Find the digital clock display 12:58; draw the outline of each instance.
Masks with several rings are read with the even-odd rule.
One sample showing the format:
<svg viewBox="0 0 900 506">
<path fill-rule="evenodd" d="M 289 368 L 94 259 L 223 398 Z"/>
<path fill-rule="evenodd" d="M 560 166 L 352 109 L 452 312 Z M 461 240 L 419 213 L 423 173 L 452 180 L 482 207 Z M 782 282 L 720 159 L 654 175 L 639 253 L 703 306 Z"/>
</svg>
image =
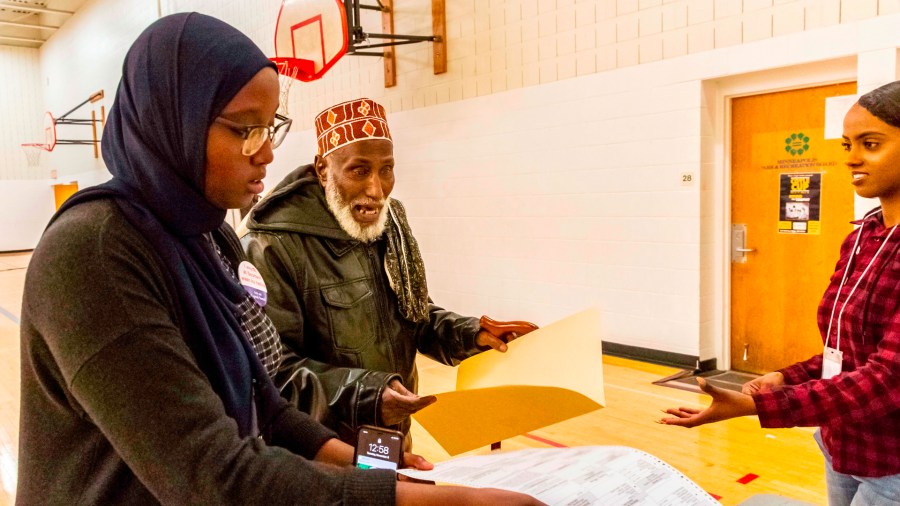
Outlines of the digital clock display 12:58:
<svg viewBox="0 0 900 506">
<path fill-rule="evenodd" d="M 399 466 L 402 456 L 403 434 L 397 431 L 366 425 L 359 427 L 354 463 L 358 467 L 364 469 L 376 468 L 397 470 Z"/>
</svg>

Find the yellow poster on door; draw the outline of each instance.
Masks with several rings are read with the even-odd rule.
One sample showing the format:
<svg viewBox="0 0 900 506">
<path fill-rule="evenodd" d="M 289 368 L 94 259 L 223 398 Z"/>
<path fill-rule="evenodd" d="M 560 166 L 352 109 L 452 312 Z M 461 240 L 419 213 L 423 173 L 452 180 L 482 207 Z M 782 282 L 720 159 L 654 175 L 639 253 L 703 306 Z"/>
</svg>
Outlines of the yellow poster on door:
<svg viewBox="0 0 900 506">
<path fill-rule="evenodd" d="M 822 193 L 822 174 L 835 167 L 843 156 L 840 139 L 824 139 L 824 128 L 797 128 L 797 129 L 757 133 L 752 135 L 751 166 L 756 169 L 782 172 L 779 176 L 779 192 L 777 229 L 778 233 L 818 235 L 821 231 Z"/>
<path fill-rule="evenodd" d="M 820 210 L 821 212 L 822 173 L 782 173 L 780 177 L 780 188 L 778 233 L 785 233 L 818 235 L 821 231 Z"/>
</svg>

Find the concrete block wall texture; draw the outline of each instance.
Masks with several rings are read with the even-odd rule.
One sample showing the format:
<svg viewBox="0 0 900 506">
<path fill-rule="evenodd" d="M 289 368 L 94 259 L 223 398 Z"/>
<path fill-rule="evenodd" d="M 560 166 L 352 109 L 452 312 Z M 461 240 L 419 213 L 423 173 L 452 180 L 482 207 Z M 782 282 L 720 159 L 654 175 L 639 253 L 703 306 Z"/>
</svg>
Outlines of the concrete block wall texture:
<svg viewBox="0 0 900 506">
<path fill-rule="evenodd" d="M 294 94 L 290 109 L 300 122 L 298 127 L 309 127 L 315 114 L 330 104 L 364 94 L 382 102 L 394 113 L 602 72 L 760 40 L 900 12 L 897 0 L 681 0 L 661 1 L 619 0 L 456 0 L 447 2 L 448 73 L 433 76 L 431 48 L 426 44 L 397 47 L 397 87 L 383 88 L 383 63 L 376 57 L 347 57 L 329 72 L 329 78 L 303 86 L 303 93 Z M 273 53 L 274 18 L 270 13 L 280 5 L 278 1 L 248 2 L 244 0 L 213 2 L 193 0 L 168 0 L 168 11 L 201 10 L 240 26 L 266 50 Z M 422 0 L 396 0 L 395 33 L 426 34 L 431 32 L 430 2 Z M 363 10 L 363 26 L 374 33 L 381 30 L 380 14 Z"/>
<path fill-rule="evenodd" d="M 664 1 L 576 0 L 455 0 L 447 3 L 448 74 L 433 76 L 430 47 L 426 44 L 398 47 L 398 86 L 386 90 L 382 85 L 383 65 L 379 58 L 347 57 L 331 71 L 328 79 L 304 85 L 293 94 L 291 112 L 298 117 L 297 127 L 309 127 L 315 113 L 333 103 L 359 95 L 371 96 L 395 112 L 436 105 L 696 53 L 798 32 L 900 12 L 900 0 L 680 0 Z M 125 49 L 140 29 L 161 14 L 194 9 L 212 14 L 240 27 L 268 52 L 274 54 L 273 32 L 279 0 L 250 1 L 164 0 L 160 2 L 92 0 L 40 50 L 41 78 L 23 69 L 9 73 L 20 77 L 4 83 L 3 97 L 29 96 L 15 90 L 28 89 L 32 97 L 40 90 L 37 100 L 15 100 L 17 108 L 29 113 L 4 119 L 0 130 L 16 137 L 32 136 L 43 110 L 64 111 L 100 87 L 112 95 Z M 396 33 L 430 34 L 430 2 L 419 0 L 397 0 Z M 24 157 L 16 142 L 0 144 L 0 179 L 35 177 L 38 171 L 26 171 Z M 100 165 L 84 158 L 80 148 L 68 148 L 53 155 L 54 167 L 61 176 L 99 169 Z M 380 14 L 363 10 L 364 24 L 370 31 L 380 31 Z"/>
<path fill-rule="evenodd" d="M 572 86 L 575 82 L 509 92 L 500 100 L 487 97 L 401 114 L 394 121 L 397 159 L 401 161 L 397 193 L 407 203 L 429 265 L 435 300 L 471 314 L 490 311 L 508 318 L 533 318 L 546 323 L 566 315 L 576 308 L 597 305 L 610 315 L 605 324 L 611 336 L 625 334 L 649 342 L 668 336 L 695 312 L 696 290 L 686 280 L 696 276 L 697 214 L 689 191 L 677 192 L 678 171 L 700 160 L 691 140 L 699 135 L 698 124 L 691 119 L 697 100 L 693 84 L 657 88 L 658 100 L 648 100 L 644 89 L 605 94 L 602 78 L 590 86 Z M 649 319 L 640 300 L 661 311 Z M 688 127 L 677 133 L 661 126 L 674 123 Z M 599 117 L 595 110 L 619 111 Z M 465 153 L 452 154 L 465 145 Z"/>
<path fill-rule="evenodd" d="M 876 83 L 891 79 L 883 64 L 897 53 L 899 16 L 892 2 L 863 2 L 851 9 L 847 0 L 453 0 L 447 1 L 448 73 L 434 77 L 429 44 L 398 47 L 398 86 L 383 88 L 383 64 L 379 58 L 346 57 L 318 82 L 293 84 L 289 108 L 296 126 L 268 169 L 267 187 L 314 156 L 313 116 L 331 103 L 366 95 L 386 105 L 395 141 L 398 177 L 395 196 L 405 201 L 428 267 L 429 285 L 435 301 L 458 312 L 547 323 L 592 304 L 601 307 L 606 341 L 706 358 L 723 357 L 723 236 L 727 189 L 723 111 L 728 89 L 746 93 L 834 81 L 833 73 L 807 71 L 796 65 L 860 57 L 858 65 L 837 78 Z M 109 93 L 118 77 L 125 47 L 157 14 L 142 0 L 93 0 L 73 20 L 95 29 L 60 32 L 41 53 L 41 66 L 52 79 L 44 100 L 55 104 L 103 83 Z M 271 55 L 278 0 L 163 0 L 161 14 L 197 9 L 236 25 Z M 111 29 L 110 52 L 99 54 L 95 75 L 80 74 L 64 88 L 52 74 L 81 56 L 63 50 L 99 33 Z M 424 35 L 431 31 L 430 1 L 395 0 L 395 32 Z M 85 161 L 58 164 L 58 171 L 86 181 L 102 179 L 103 170 L 87 170 Z M 380 32 L 380 15 L 364 11 L 364 26 Z M 747 88 L 720 85 L 730 78 L 754 83 Z M 692 174 L 693 184 L 681 185 L 682 174 Z"/>
<path fill-rule="evenodd" d="M 129 0 L 119 2 L 107 0 L 89 0 L 80 12 L 70 18 L 57 33 L 40 48 L 41 62 L 41 86 L 44 98 L 43 108 L 58 116 L 78 105 L 98 90 L 104 90 L 105 97 L 101 103 L 86 105 L 70 116 L 74 118 L 89 118 L 93 107 L 99 117 L 99 104 L 104 104 L 107 114 L 113 102 L 120 78 L 125 54 L 132 43 L 143 29 L 158 18 L 159 11 L 155 2 Z M 94 159 L 92 146 L 60 146 L 46 156 L 51 168 L 56 170 L 59 180 L 66 182 L 72 179 L 82 179 L 81 187 L 105 179 L 105 167 L 101 159 Z M 59 138 L 91 139 L 91 129 L 85 126 L 62 126 L 57 129 Z"/>
<path fill-rule="evenodd" d="M 42 90 L 39 85 L 40 79 L 40 67 L 39 50 L 31 48 L 0 46 L 0 100 L 0 109 L 2 113 L 0 121 L 0 179 L 36 179 L 45 177 L 40 167 L 27 167 L 25 155 L 20 146 L 22 143 L 43 142 L 42 119 L 39 115 L 43 105 Z"/>
</svg>

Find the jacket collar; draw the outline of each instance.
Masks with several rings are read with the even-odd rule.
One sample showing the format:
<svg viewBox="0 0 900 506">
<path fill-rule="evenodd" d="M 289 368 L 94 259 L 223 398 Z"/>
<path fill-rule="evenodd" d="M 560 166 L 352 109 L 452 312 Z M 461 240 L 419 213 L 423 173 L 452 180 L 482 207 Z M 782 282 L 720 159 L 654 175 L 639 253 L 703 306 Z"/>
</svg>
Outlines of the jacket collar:
<svg viewBox="0 0 900 506">
<path fill-rule="evenodd" d="M 323 190 L 315 173 L 312 165 L 304 165 L 288 174 L 273 190 L 270 194 L 257 203 L 247 217 L 247 231 L 278 231 L 303 233 L 345 241 L 354 241 L 339 225 L 327 207 Z"/>
<path fill-rule="evenodd" d="M 880 205 L 865 214 L 862 218 L 849 222 L 854 225 L 860 226 L 867 222 L 874 222 L 879 224 L 883 222 L 882 213 L 882 209 Z"/>
<path fill-rule="evenodd" d="M 299 167 L 290 173 L 274 188 L 272 192 L 255 205 L 247 217 L 246 226 L 247 232 L 263 231 L 300 233 L 324 238 L 330 250 L 337 256 L 342 256 L 361 243 L 351 237 L 342 229 L 333 215 L 328 209 L 323 189 L 311 164 Z"/>
</svg>

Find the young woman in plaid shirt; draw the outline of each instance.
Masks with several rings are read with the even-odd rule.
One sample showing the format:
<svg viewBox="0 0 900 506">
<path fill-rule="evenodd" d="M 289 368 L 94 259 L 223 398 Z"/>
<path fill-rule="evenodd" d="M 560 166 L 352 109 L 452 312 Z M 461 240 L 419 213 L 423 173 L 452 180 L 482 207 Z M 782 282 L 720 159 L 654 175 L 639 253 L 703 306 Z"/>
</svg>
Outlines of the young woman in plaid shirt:
<svg viewBox="0 0 900 506">
<path fill-rule="evenodd" d="M 854 189 L 862 197 L 879 199 L 881 206 L 854 223 L 859 226 L 844 241 L 836 268 L 818 309 L 818 324 L 825 343 L 824 353 L 745 384 L 741 393 L 716 388 L 699 379 L 702 389 L 713 397 L 713 403 L 704 410 L 683 407 L 666 410 L 672 417 L 659 420 L 664 424 L 692 427 L 744 415 L 758 415 L 763 427 L 821 426 L 815 435 L 826 459 L 826 477 L 830 505 L 900 505 L 900 253 L 900 233 L 894 233 L 900 221 L 900 80 L 863 95 L 845 116 L 843 140 Z"/>
</svg>

